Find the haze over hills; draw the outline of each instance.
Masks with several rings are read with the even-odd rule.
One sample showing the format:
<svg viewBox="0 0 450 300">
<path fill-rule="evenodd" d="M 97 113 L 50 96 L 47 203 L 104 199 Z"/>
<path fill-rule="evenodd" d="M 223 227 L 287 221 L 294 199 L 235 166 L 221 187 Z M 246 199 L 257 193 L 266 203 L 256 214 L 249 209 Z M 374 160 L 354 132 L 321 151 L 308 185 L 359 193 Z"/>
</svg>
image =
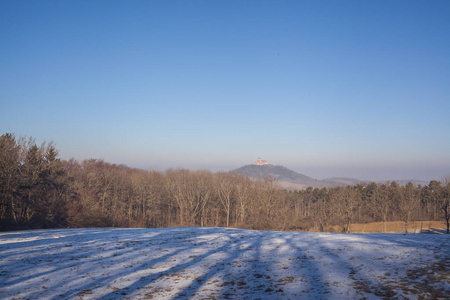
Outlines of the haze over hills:
<svg viewBox="0 0 450 300">
<path fill-rule="evenodd" d="M 273 177 L 281 188 L 296 190 L 305 189 L 309 187 L 315 188 L 332 187 L 362 184 L 364 185 L 370 182 L 361 180 L 355 178 L 339 177 L 328 178 L 323 180 L 318 180 L 294 171 L 283 166 L 269 164 L 266 160 L 258 159 L 255 163 L 241 167 L 237 169 L 233 170 L 234 171 L 250 177 L 254 179 L 263 179 L 267 176 Z M 426 185 L 430 182 L 413 180 L 394 180 L 400 184 L 404 184 L 411 182 L 416 185 Z M 386 181 L 379 181 L 376 183 L 386 183 Z"/>
<path fill-rule="evenodd" d="M 270 176 L 277 180 L 278 185 L 283 188 L 290 189 L 304 189 L 308 187 L 319 188 L 326 187 L 330 187 L 333 185 L 319 180 L 314 179 L 303 174 L 300 174 L 294 171 L 282 166 L 268 164 L 265 160 L 258 159 L 254 164 L 244 166 L 234 170 L 234 171 L 250 177 L 256 179 L 263 179 L 267 176 Z"/>
<path fill-rule="evenodd" d="M 334 177 L 330 178 L 324 179 L 321 181 L 329 184 L 334 187 L 335 186 L 343 186 L 352 185 L 350 186 L 356 185 L 360 183 L 364 184 L 365 182 L 361 180 L 353 178 L 341 177 Z"/>
</svg>

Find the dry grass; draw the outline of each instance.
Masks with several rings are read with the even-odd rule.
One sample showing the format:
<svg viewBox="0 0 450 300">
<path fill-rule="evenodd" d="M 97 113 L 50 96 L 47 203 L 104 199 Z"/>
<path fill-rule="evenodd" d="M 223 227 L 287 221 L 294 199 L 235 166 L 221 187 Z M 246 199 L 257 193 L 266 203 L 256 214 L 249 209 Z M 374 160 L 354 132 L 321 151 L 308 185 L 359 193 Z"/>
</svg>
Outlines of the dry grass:
<svg viewBox="0 0 450 300">
<path fill-rule="evenodd" d="M 418 221 L 414 222 L 410 222 L 408 225 L 408 233 L 434 232 L 438 232 L 443 233 L 446 231 L 446 223 L 441 221 Z M 370 222 L 372 223 L 360 224 L 351 224 L 351 232 L 356 233 L 384 233 L 383 229 L 384 227 L 383 222 Z M 393 222 L 386 222 L 386 232 L 390 233 L 394 232 L 399 233 L 404 233 L 405 230 L 403 221 L 397 221 Z M 338 226 L 333 226 L 332 230 L 336 232 L 342 232 L 342 227 Z"/>
</svg>

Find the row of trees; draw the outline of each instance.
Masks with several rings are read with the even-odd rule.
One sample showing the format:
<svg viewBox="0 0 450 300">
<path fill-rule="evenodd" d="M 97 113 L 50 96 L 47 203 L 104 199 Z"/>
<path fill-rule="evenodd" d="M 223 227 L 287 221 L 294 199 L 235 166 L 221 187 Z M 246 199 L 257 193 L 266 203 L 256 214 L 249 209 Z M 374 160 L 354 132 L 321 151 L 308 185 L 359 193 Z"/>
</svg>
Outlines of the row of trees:
<svg viewBox="0 0 450 300">
<path fill-rule="evenodd" d="M 191 171 L 183 169 L 162 172 L 134 169 L 93 159 L 80 162 L 74 160 L 64 161 L 57 158 L 57 151 L 51 143 L 38 146 L 33 139 L 16 139 L 11 133 L 0 136 L 0 230 L 26 228 L 85 227 L 153 227 L 190 226 L 219 226 L 274 230 L 306 230 L 327 231 L 338 224 L 345 232 L 351 232 L 351 223 L 404 221 L 406 231 L 411 220 L 446 220 L 448 228 L 450 213 L 450 184 L 433 181 L 427 186 L 416 186 L 410 183 L 404 186 L 395 183 L 375 184 L 316 189 L 309 188 L 301 191 L 288 191 L 277 188 L 276 182 L 270 178 L 260 181 L 254 181 L 240 174 L 229 172 Z"/>
</svg>

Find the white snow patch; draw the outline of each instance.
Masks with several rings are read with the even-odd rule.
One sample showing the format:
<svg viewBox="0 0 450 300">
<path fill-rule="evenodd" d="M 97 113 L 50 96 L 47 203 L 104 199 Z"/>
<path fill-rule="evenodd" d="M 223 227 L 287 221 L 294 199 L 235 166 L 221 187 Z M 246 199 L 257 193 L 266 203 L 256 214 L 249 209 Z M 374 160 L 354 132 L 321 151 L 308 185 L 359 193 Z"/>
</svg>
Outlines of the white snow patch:
<svg viewBox="0 0 450 300">
<path fill-rule="evenodd" d="M 450 258 L 449 235 L 344 234 L 254 231 L 250 230 L 215 228 L 118 229 L 87 229 L 43 230 L 0 233 L 0 298 L 7 299 L 195 299 L 256 299 L 347 299 L 362 298 L 371 299 L 405 297 L 409 299 L 446 298 L 450 293 Z"/>
</svg>

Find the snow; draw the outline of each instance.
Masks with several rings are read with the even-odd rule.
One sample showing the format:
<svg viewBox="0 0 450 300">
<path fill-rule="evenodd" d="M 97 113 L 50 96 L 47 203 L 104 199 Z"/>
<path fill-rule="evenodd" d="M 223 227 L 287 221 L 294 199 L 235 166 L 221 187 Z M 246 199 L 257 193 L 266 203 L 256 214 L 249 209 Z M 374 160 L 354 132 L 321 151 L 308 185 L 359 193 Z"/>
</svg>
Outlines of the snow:
<svg viewBox="0 0 450 300">
<path fill-rule="evenodd" d="M 417 234 L 348 234 L 258 231 L 237 229 L 215 228 L 116 229 L 89 229 L 42 230 L 0 233 L 0 299 L 226 299 L 375 299 L 388 298 L 429 299 L 448 298 L 450 294 L 450 266 L 449 235 Z"/>
</svg>

